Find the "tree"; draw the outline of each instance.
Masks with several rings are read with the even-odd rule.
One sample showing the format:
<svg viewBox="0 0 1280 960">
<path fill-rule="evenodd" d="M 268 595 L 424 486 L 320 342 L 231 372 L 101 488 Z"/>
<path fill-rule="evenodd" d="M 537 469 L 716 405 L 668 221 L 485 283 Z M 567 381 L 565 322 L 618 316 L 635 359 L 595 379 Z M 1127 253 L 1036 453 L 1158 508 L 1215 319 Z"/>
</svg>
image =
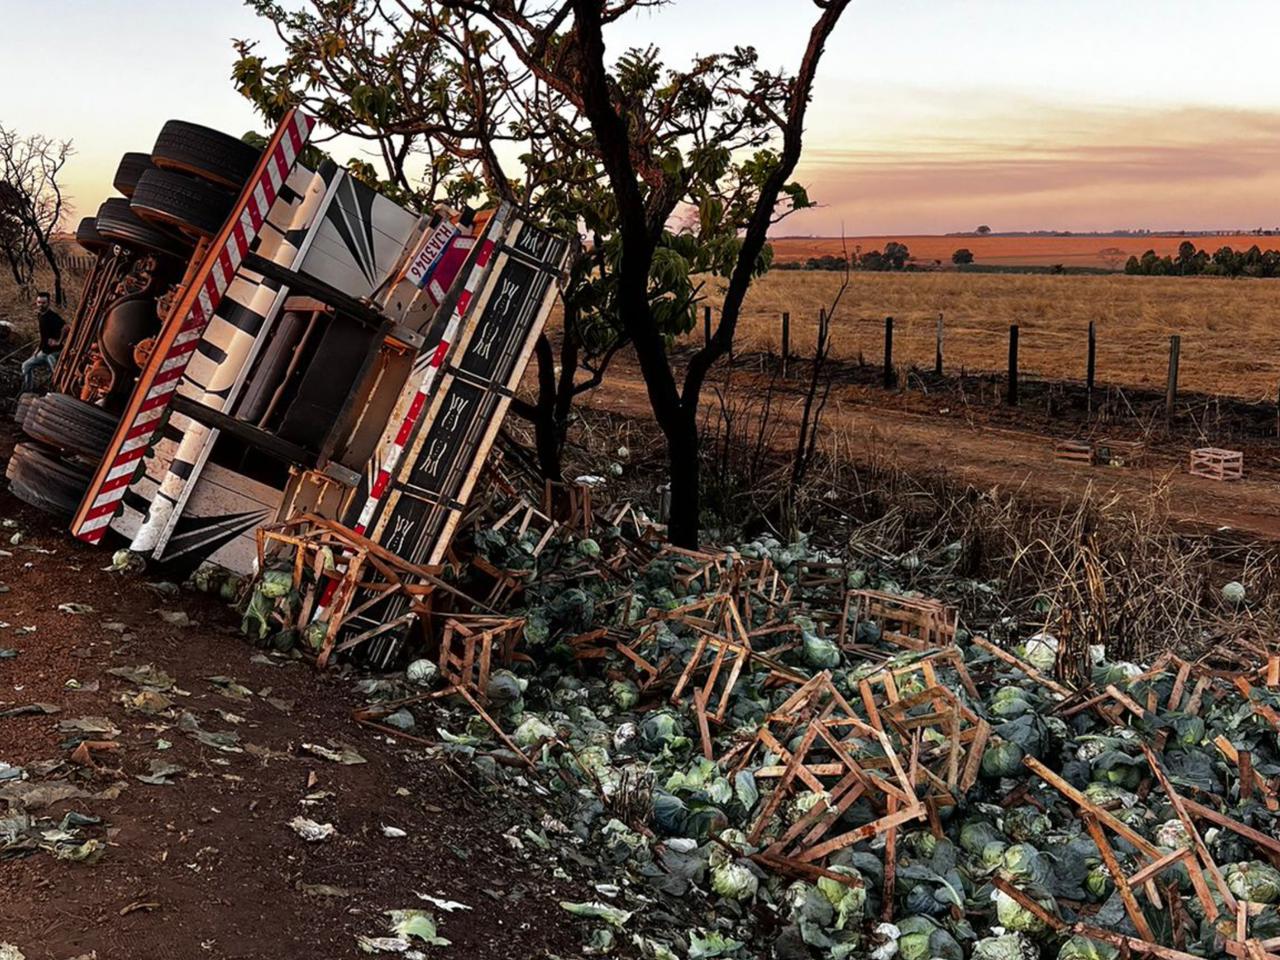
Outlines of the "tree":
<svg viewBox="0 0 1280 960">
<path fill-rule="evenodd" d="M 990 226 L 984 224 L 977 227 L 976 233 L 980 235 L 987 235 L 992 232 Z"/>
<path fill-rule="evenodd" d="M 908 247 L 904 244 L 895 241 L 891 241 L 885 245 L 884 253 L 884 257 L 890 264 L 893 269 L 900 270 L 905 268 L 906 264 L 910 258 L 910 253 Z"/>
<path fill-rule="evenodd" d="M 1118 270 L 1124 265 L 1126 260 L 1125 251 L 1121 248 L 1112 246 L 1100 249 L 1097 256 L 1112 270 Z"/>
<path fill-rule="evenodd" d="M 960 248 L 952 253 L 952 262 L 957 265 L 972 264 L 975 260 L 974 254 L 967 248 Z"/>
<path fill-rule="evenodd" d="M 1224 245 L 1212 256 L 1212 262 L 1217 265 L 1224 275 L 1232 277 L 1240 275 L 1244 266 L 1242 256 L 1238 254 L 1229 246 Z"/>
<path fill-rule="evenodd" d="M 560 480 L 562 455 L 575 397 L 599 384 L 614 355 L 628 342 L 616 309 L 614 209 L 601 164 L 589 148 L 591 128 L 562 94 L 519 65 L 504 37 L 471 12 L 446 2 L 389 7 L 375 0 L 312 0 L 311 6 L 289 12 L 269 0 L 252 0 L 252 5 L 271 22 L 287 54 L 279 63 L 269 64 L 248 40 L 234 41 L 240 57 L 232 71 L 237 86 L 267 118 L 275 120 L 292 104 L 302 104 L 334 130 L 376 145 L 372 159 L 351 159 L 348 169 L 378 189 L 423 207 L 442 199 L 454 204 L 503 199 L 536 208 L 538 217 L 569 234 L 584 232 L 587 240 L 573 260 L 561 295 L 565 308 L 558 363 L 549 336 L 537 341 L 536 401 L 514 400 L 512 411 L 533 421 L 540 469 L 547 478 Z M 699 291 L 691 281 L 690 270 L 717 273 L 713 250 L 665 229 L 650 280 L 650 294 L 662 336 L 672 338 L 693 329 Z M 498 156 L 518 154 L 513 177 Z M 652 51 L 641 51 L 639 59 L 657 62 Z M 671 263 L 685 263 L 689 270 L 671 270 Z"/>
<path fill-rule="evenodd" d="M 62 276 L 52 244 L 52 237 L 64 218 L 66 203 L 58 177 L 73 152 L 72 143 L 37 134 L 23 136 L 0 124 L 0 245 L 16 282 L 23 287 L 31 282 L 37 256 L 43 258 L 54 275 L 54 300 L 60 305 L 66 302 Z"/>
<path fill-rule="evenodd" d="M 878 250 L 872 250 L 858 256 L 858 265 L 859 269 L 872 271 L 885 271 L 891 269 L 891 265 L 882 252 Z"/>
<path fill-rule="evenodd" d="M 30 233 L 17 218 L 7 211 L 8 201 L 7 184 L 0 183 L 0 249 L 9 267 L 15 283 L 20 287 L 26 287 L 30 282 L 35 269 L 37 251 Z"/>
<path fill-rule="evenodd" d="M 625 344 L 636 352 L 656 421 L 666 438 L 672 490 L 671 540 L 696 546 L 699 529 L 698 412 L 701 389 L 711 368 L 730 348 L 748 285 L 770 264 L 767 229 L 788 213 L 811 204 L 802 186 L 790 180 L 801 152 L 805 113 L 822 52 L 849 0 L 822 0 L 795 76 L 764 69 L 752 47 L 701 56 L 684 68 L 668 68 L 651 47 L 606 57 L 605 36 L 621 18 L 650 0 L 558 0 L 536 9 L 513 0 L 404 3 L 389 13 L 378 0 L 311 0 L 316 12 L 289 13 L 268 0 L 251 0 L 285 42 L 285 61 L 271 66 L 242 40 L 234 76 L 241 88 L 269 117 L 295 102 L 314 103 L 323 119 L 376 143 L 382 163 L 404 188 L 515 198 L 564 228 L 582 228 L 589 240 L 565 290 L 566 330 L 561 352 L 592 344 L 605 361 Z M 698 302 L 697 272 L 727 280 L 719 322 L 711 338 L 677 370 L 674 339 L 695 325 Z M 567 364 L 556 377 L 550 343 L 539 343 L 539 410 L 560 408 Z M 505 141 L 521 144 L 520 178 L 503 169 L 497 148 Z M 413 185 L 407 166 L 420 153 L 431 168 L 421 187 Z M 414 75 L 425 78 L 426 94 L 407 82 L 398 58 L 411 57 Z M 593 341 L 583 327 L 602 333 Z"/>
</svg>

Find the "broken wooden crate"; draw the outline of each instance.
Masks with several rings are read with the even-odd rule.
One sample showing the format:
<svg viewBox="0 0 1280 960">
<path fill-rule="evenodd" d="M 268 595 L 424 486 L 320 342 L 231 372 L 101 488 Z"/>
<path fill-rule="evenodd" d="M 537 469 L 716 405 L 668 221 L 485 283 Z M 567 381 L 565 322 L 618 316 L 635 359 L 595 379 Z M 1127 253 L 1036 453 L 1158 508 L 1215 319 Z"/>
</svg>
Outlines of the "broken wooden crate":
<svg viewBox="0 0 1280 960">
<path fill-rule="evenodd" d="M 1243 479 L 1243 453 L 1216 447 L 1205 447 L 1192 450 L 1190 454 L 1189 474 L 1218 481 L 1231 481 Z"/>
<path fill-rule="evenodd" d="M 1084 441 L 1068 440 L 1063 440 L 1055 443 L 1054 450 L 1054 457 L 1055 461 L 1087 466 L 1092 466 L 1094 462 L 1094 449 L 1092 444 Z"/>
<path fill-rule="evenodd" d="M 904 766 L 888 735 L 863 721 L 836 688 L 826 670 L 802 685 L 767 718 L 751 740 L 722 759 L 722 763 L 734 762 L 734 772 L 746 769 L 757 754 L 774 756 L 777 761 L 754 770 L 758 781 L 777 780 L 746 836 L 752 845 L 764 845 L 763 853 L 775 868 L 809 876 L 827 857 L 847 847 L 880 834 L 896 835 L 898 825 L 926 818 L 926 808 L 913 790 L 913 776 Z M 872 821 L 829 837 L 829 833 L 852 804 L 865 800 L 872 812 Z M 886 883 L 892 885 L 892 863 L 886 865 Z M 807 792 L 814 796 L 784 808 L 784 803 L 801 800 Z M 787 747 L 798 734 L 801 739 L 793 751 Z"/>
<path fill-rule="evenodd" d="M 1130 441 L 1104 438 L 1094 443 L 1094 462 L 1100 465 L 1121 468 L 1141 466 L 1146 460 L 1146 445 L 1141 441 Z"/>
<path fill-rule="evenodd" d="M 847 649 L 855 644 L 858 624 L 870 620 L 879 626 L 882 640 L 911 650 L 923 652 L 954 644 L 957 621 L 957 611 L 936 600 L 927 598 L 912 598 L 870 590 L 852 590 L 847 594 L 845 603 L 846 619 L 850 629 L 840 637 L 840 644 Z"/>
<path fill-rule="evenodd" d="M 914 785 L 929 801 L 951 805 L 974 785 L 979 775 L 982 756 L 991 733 L 991 726 L 963 702 L 951 686 L 961 686 L 976 699 L 978 694 L 958 648 L 950 646 L 908 664 L 885 668 L 859 681 L 861 703 L 871 727 L 888 733 L 899 753 L 916 752 Z M 953 672 L 955 679 L 938 677 L 938 668 Z"/>
<path fill-rule="evenodd" d="M 523 637 L 525 618 L 478 615 L 456 615 L 446 619 L 440 638 L 438 665 L 442 677 L 454 687 L 468 689 L 480 702 L 486 700 L 490 673 L 495 663 L 508 668 L 517 657 L 516 648 Z"/>
<path fill-rule="evenodd" d="M 258 571 L 268 570 L 268 564 L 289 561 L 293 588 L 301 596 L 296 616 L 283 624 L 283 629 L 305 629 L 314 622 L 327 624 L 316 652 L 317 666 L 324 667 L 333 654 L 345 652 L 389 631 L 403 629 L 428 611 L 426 600 L 438 588 L 454 594 L 458 591 L 438 578 L 439 568 L 413 565 L 383 547 L 335 521 L 310 514 L 301 514 L 285 521 L 260 527 L 256 532 Z M 394 597 L 402 597 L 404 608 L 397 617 L 339 640 L 350 625 L 372 607 Z M 358 592 L 362 600 L 352 606 Z"/>
</svg>

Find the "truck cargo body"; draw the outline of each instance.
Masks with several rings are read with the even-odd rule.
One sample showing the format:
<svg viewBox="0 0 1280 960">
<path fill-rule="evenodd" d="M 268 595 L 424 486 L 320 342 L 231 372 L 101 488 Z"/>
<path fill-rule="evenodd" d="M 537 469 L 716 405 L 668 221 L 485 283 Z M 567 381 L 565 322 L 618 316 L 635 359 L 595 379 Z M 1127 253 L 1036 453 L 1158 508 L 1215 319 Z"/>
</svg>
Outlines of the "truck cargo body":
<svg viewBox="0 0 1280 960">
<path fill-rule="evenodd" d="M 140 553 L 193 566 L 207 560 L 243 574 L 254 571 L 258 528 L 304 512 L 336 519 L 414 564 L 437 562 L 452 534 L 550 310 L 569 244 L 537 227 L 504 203 L 481 228 L 407 210 L 327 161 L 312 171 L 299 161 L 311 121 L 295 111 L 281 124 L 223 228 L 190 267 L 73 523 L 75 535 L 97 543 L 110 528 Z M 398 616 L 391 607 L 367 611 L 370 617 Z"/>
</svg>

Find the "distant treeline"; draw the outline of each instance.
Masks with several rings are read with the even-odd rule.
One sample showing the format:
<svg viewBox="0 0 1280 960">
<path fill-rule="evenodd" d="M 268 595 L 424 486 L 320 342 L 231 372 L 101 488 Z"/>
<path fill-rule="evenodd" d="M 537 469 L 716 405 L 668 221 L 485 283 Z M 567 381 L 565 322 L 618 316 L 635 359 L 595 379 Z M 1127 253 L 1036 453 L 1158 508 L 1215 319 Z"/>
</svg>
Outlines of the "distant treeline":
<svg viewBox="0 0 1280 960">
<path fill-rule="evenodd" d="M 1214 276 L 1235 277 L 1244 276 L 1269 278 L 1280 276 L 1280 251 L 1270 250 L 1263 251 L 1255 244 L 1245 251 L 1235 251 L 1229 246 L 1223 246 L 1212 254 L 1185 240 L 1179 247 L 1178 255 L 1159 257 L 1150 249 L 1140 257 L 1130 256 L 1125 266 L 1125 274 L 1148 276 Z"/>
<path fill-rule="evenodd" d="M 908 245 L 891 241 L 882 250 L 873 250 L 865 253 L 855 252 L 846 257 L 842 255 L 826 255 L 819 257 L 811 257 L 806 260 L 774 263 L 773 269 L 790 270 L 821 270 L 844 271 L 846 267 L 857 270 L 880 271 L 930 269 L 940 265 L 940 261 L 935 261 L 926 266 L 911 263 Z"/>
</svg>

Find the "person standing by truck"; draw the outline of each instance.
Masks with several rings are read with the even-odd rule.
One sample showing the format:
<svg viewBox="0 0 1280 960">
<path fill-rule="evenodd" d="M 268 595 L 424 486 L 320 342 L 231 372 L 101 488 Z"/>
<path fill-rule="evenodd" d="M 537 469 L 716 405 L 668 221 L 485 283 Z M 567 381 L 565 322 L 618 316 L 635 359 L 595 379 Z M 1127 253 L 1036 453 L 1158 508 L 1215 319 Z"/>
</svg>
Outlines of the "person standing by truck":
<svg viewBox="0 0 1280 960">
<path fill-rule="evenodd" d="M 46 292 L 40 292 L 37 296 L 35 302 L 39 335 L 39 340 L 36 351 L 21 366 L 23 392 L 32 392 L 35 387 L 35 370 L 46 364 L 51 374 L 55 366 L 58 355 L 62 347 L 66 325 L 65 320 L 50 307 L 50 295 Z"/>
</svg>

